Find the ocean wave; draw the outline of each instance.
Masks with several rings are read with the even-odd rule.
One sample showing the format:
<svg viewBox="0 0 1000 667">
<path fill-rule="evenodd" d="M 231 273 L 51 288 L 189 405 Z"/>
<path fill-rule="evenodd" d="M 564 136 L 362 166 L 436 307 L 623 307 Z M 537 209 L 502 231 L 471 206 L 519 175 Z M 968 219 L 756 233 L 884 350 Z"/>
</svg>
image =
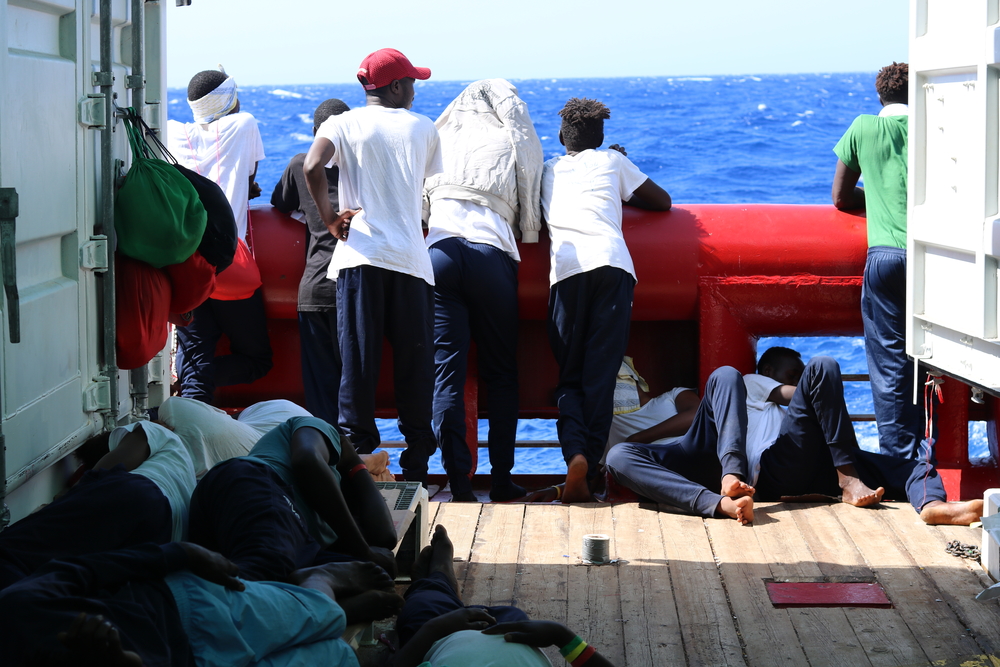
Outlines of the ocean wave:
<svg viewBox="0 0 1000 667">
<path fill-rule="evenodd" d="M 293 133 L 289 136 L 295 140 L 301 142 L 308 143 L 312 143 L 313 137 L 309 135 L 302 133 Z"/>
<path fill-rule="evenodd" d="M 269 93 L 276 96 L 300 99 L 304 97 L 302 94 L 282 89 L 276 89 L 269 91 Z"/>
</svg>

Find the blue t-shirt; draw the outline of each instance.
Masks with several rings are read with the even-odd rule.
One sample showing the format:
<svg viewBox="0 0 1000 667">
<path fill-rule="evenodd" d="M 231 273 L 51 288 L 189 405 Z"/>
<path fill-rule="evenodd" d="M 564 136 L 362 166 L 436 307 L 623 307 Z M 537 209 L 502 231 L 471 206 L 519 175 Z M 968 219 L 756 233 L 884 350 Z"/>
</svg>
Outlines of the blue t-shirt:
<svg viewBox="0 0 1000 667">
<path fill-rule="evenodd" d="M 296 486 L 291 465 L 291 452 L 290 445 L 293 434 L 299 429 L 308 427 L 320 431 L 323 435 L 329 451 L 329 465 L 339 484 L 341 477 L 337 467 L 341 456 L 340 436 L 336 429 L 325 421 L 314 417 L 293 417 L 264 435 L 250 451 L 248 455 L 241 458 L 265 464 L 271 468 L 292 492 L 292 500 L 310 535 L 325 548 L 337 540 L 336 533 L 309 506 Z"/>
</svg>

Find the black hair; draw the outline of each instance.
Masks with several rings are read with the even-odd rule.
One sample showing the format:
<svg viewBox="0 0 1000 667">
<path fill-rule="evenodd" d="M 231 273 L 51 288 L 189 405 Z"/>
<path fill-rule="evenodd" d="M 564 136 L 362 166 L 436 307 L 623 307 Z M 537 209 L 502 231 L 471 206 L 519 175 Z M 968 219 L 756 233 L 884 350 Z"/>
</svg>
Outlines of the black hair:
<svg viewBox="0 0 1000 667">
<path fill-rule="evenodd" d="M 313 116 L 314 126 L 314 130 L 317 130 L 321 124 L 333 115 L 338 115 L 349 110 L 349 106 L 340 99 L 332 98 L 326 100 L 319 105 L 316 109 Z"/>
<path fill-rule="evenodd" d="M 877 74 L 875 84 L 876 90 L 884 104 L 895 103 L 907 104 L 908 100 L 908 64 L 894 62 L 890 65 L 882 68 Z"/>
<path fill-rule="evenodd" d="M 225 73 L 217 70 L 205 70 L 194 75 L 188 84 L 187 95 L 188 100 L 193 101 L 200 99 L 213 91 L 221 85 L 228 77 Z"/>
<path fill-rule="evenodd" d="M 86 440 L 80 447 L 75 450 L 74 454 L 88 470 L 94 467 L 99 460 L 110 451 L 109 442 L 111 431 L 106 431 L 93 436 Z"/>
<path fill-rule="evenodd" d="M 777 369 L 782 366 L 782 362 L 792 362 L 801 360 L 801 354 L 795 350 L 785 347 L 776 346 L 768 349 L 760 356 L 757 365 L 757 374 L 763 374 L 763 369 L 767 366 Z"/>
<path fill-rule="evenodd" d="M 586 98 L 570 98 L 558 115 L 563 119 L 561 129 L 563 144 L 573 149 L 580 150 L 599 147 L 604 141 L 604 126 L 603 121 L 610 118 L 610 109 L 600 101 Z"/>
</svg>

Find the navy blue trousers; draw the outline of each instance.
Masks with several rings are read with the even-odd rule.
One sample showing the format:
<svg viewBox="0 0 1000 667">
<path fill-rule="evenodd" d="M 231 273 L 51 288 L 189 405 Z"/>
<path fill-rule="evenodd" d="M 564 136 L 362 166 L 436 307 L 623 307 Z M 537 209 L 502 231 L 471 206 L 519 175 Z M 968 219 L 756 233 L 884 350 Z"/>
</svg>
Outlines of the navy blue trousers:
<svg viewBox="0 0 1000 667">
<path fill-rule="evenodd" d="M 162 544 L 170 541 L 172 533 L 172 514 L 169 502 L 154 482 L 142 476 L 126 472 L 122 466 L 108 470 L 93 470 L 86 473 L 77 485 L 42 509 L 12 524 L 0 533 L 0 590 L 27 576 L 52 559 L 109 551 L 146 543 Z"/>
<path fill-rule="evenodd" d="M 290 492 L 275 472 L 266 464 L 242 459 L 231 459 L 213 467 L 198 484 L 192 496 L 189 517 L 189 540 L 223 555 L 239 566 L 241 578 L 251 581 L 287 581 L 290 573 L 297 569 L 329 562 L 353 560 L 349 557 L 325 550 L 310 536 L 292 501 Z"/>
<path fill-rule="evenodd" d="M 559 366 L 559 381 L 556 391 L 556 400 L 559 411 L 557 430 L 564 458 L 567 463 L 577 454 L 584 454 L 589 466 L 588 477 L 596 476 L 609 434 L 613 415 L 613 397 L 617 374 L 628 343 L 632 302 L 635 280 L 623 269 L 606 266 L 569 277 L 556 283 L 550 290 L 548 331 L 551 348 Z"/>
<path fill-rule="evenodd" d="M 397 618 L 396 626 L 400 647 L 404 646 L 425 623 L 451 611 L 466 608 L 444 574 L 435 572 L 426 577 L 418 580 L 411 585 L 404 595 L 405 603 Z M 518 608 L 511 606 L 494 606 L 471 605 L 467 607 L 483 609 L 496 619 L 498 623 L 523 621 L 528 620 L 527 614 Z"/>
<path fill-rule="evenodd" d="M 518 333 L 517 263 L 505 252 L 488 244 L 474 243 L 455 237 L 436 242 L 429 250 L 435 276 L 434 299 L 434 342 L 435 382 L 433 404 L 433 421 L 437 440 L 453 493 L 471 492 L 472 458 L 466 442 L 464 390 L 470 341 L 476 341 L 478 373 L 486 386 L 489 421 L 488 442 L 492 485 L 496 488 L 508 486 L 513 465 L 518 413 L 518 378 L 516 357 Z"/>
<path fill-rule="evenodd" d="M 747 480 L 746 437 L 747 429 L 746 388 L 740 373 L 731 367 L 721 367 L 712 373 L 706 384 L 705 393 L 691 427 L 679 441 L 670 444 L 648 445 L 636 443 L 620 443 L 609 451 L 606 461 L 607 470 L 618 483 L 653 501 L 666 503 L 700 516 L 713 517 L 721 500 L 721 479 L 729 473 Z"/>
<path fill-rule="evenodd" d="M 761 468 L 756 487 L 756 497 L 763 500 L 778 500 L 782 496 L 793 496 L 817 493 L 835 496 L 841 494 L 835 467 L 853 464 L 861 481 L 870 488 L 885 487 L 887 500 L 907 498 L 918 512 L 931 500 L 947 500 L 943 484 L 934 466 L 929 461 L 909 459 L 867 452 L 860 449 L 845 402 L 839 364 L 830 357 L 815 357 L 808 363 L 782 422 L 777 441 L 761 455 Z"/>
<path fill-rule="evenodd" d="M 428 458 L 437 448 L 431 425 L 433 386 L 433 288 L 421 278 L 368 265 L 340 270 L 337 282 L 337 305 L 341 355 L 343 365 L 339 396 L 340 426 L 361 453 L 371 453 L 381 442 L 375 422 L 375 401 L 381 358 L 383 335 L 387 338 L 393 350 L 394 387 L 399 429 L 408 444 L 400 459 L 404 479 L 418 481 L 426 480 Z"/>
<path fill-rule="evenodd" d="M 341 361 L 337 328 L 337 314 L 335 308 L 328 311 L 298 311 L 303 386 L 305 395 L 306 409 L 313 415 L 336 427 L 338 423 L 339 409 L 339 391 L 341 379 Z"/>
<path fill-rule="evenodd" d="M 884 454 L 912 459 L 927 458 L 921 447 L 925 431 L 925 421 L 923 405 L 913 405 L 913 364 L 905 353 L 906 305 L 906 250 L 898 248 L 878 246 L 869 248 L 865 266 L 861 301 L 867 359 L 879 435 L 879 449 Z"/>
<path fill-rule="evenodd" d="M 177 327 L 178 345 L 176 359 L 176 366 L 181 389 L 181 396 L 212 403 L 216 386 L 251 383 L 267 374 L 272 366 L 272 352 L 268 335 L 262 292 L 261 287 L 248 299 L 232 301 L 209 299 L 195 310 L 193 320 L 187 327 Z M 230 342 L 230 354 L 218 357 L 214 353 L 222 335 L 226 335 Z"/>
</svg>

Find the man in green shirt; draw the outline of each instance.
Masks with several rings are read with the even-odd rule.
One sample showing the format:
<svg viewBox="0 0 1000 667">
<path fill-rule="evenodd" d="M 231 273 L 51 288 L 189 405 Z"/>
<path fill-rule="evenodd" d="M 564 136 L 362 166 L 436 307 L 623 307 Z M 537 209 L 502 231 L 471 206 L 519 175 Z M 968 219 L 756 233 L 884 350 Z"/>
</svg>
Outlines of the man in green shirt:
<svg viewBox="0 0 1000 667">
<path fill-rule="evenodd" d="M 922 443 L 925 425 L 922 407 L 912 402 L 913 367 L 905 352 L 906 240 L 907 193 L 908 64 L 894 63 L 880 70 L 876 78 L 876 88 L 883 108 L 877 116 L 865 114 L 857 117 L 834 148 L 838 160 L 832 191 L 833 204 L 840 210 L 865 209 L 867 214 L 868 249 L 862 293 L 862 310 L 867 358 L 882 453 L 907 458 L 924 458 Z M 865 188 L 856 187 L 863 174 Z"/>
</svg>

